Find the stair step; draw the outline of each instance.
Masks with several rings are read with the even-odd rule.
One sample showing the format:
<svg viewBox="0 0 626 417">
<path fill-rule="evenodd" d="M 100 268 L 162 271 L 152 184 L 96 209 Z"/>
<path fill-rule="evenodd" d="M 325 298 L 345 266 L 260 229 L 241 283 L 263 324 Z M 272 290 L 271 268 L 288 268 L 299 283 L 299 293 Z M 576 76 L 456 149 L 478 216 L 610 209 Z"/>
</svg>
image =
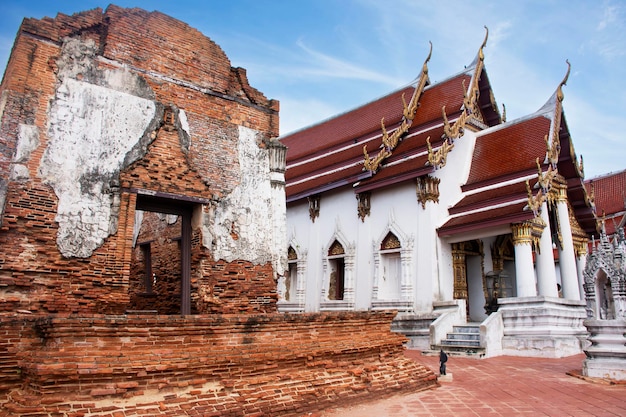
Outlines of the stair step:
<svg viewBox="0 0 626 417">
<path fill-rule="evenodd" d="M 480 334 L 480 329 L 479 325 L 456 325 L 454 326 L 453 327 L 453 332 L 456 333 Z"/>
<path fill-rule="evenodd" d="M 480 348 L 480 341 L 462 340 L 456 340 L 446 339 L 441 341 L 441 345 L 444 346 L 466 347 L 476 348 Z"/>
<path fill-rule="evenodd" d="M 480 334 L 468 333 L 448 333 L 446 339 L 453 340 L 462 340 L 475 341 L 479 341 L 480 339 Z"/>
</svg>

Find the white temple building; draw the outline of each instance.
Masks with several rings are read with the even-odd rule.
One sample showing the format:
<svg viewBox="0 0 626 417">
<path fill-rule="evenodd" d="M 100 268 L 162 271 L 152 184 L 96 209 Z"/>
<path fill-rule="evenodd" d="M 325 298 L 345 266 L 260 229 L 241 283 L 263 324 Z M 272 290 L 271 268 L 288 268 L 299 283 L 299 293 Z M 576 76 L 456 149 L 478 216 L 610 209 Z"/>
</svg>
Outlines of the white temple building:
<svg viewBox="0 0 626 417">
<path fill-rule="evenodd" d="M 399 311 L 393 327 L 409 337 L 409 346 L 425 350 L 441 348 L 485 357 L 503 354 L 554 357 L 580 353 L 586 341 L 583 273 L 589 240 L 598 230 L 592 187 L 584 179 L 582 161 L 576 155 L 563 110 L 563 89 L 569 74 L 569 62 L 565 76 L 545 105 L 535 113 L 509 122 L 498 109 L 483 61 L 487 35 L 474 61 L 457 74 L 431 85 L 428 74 L 429 54 L 417 79 L 408 86 L 347 112 L 280 138 L 287 147 L 286 193 L 289 272 L 279 283 L 279 310 L 289 312 L 392 309 Z"/>
</svg>

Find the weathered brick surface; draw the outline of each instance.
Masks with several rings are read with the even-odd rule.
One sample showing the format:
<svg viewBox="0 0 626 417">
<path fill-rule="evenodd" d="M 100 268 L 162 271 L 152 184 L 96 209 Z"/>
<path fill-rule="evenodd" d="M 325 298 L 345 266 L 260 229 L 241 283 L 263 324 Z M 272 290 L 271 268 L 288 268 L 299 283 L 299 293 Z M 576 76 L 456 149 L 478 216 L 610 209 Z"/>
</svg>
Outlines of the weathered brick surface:
<svg viewBox="0 0 626 417">
<path fill-rule="evenodd" d="M 188 25 L 160 13 L 111 6 L 105 11 L 96 9 L 69 16 L 60 14 L 55 18 L 25 19 L 20 29 L 0 90 L 2 103 L 0 117 L 0 304 L 0 311 L 29 310 L 36 313 L 122 313 L 132 307 L 130 291 L 133 229 L 136 197 L 133 190 L 141 189 L 218 201 L 240 184 L 240 170 L 237 153 L 238 127 L 243 126 L 256 130 L 263 138 L 278 137 L 278 104 L 248 85 L 245 70 L 233 67 L 219 46 Z M 164 118 L 156 125 L 144 155 L 121 171 L 117 180 L 120 187 L 108 191 L 118 200 L 117 229 L 87 258 L 63 257 L 55 243 L 59 229 L 57 221 L 58 197 L 38 172 L 49 141 L 50 103 L 57 93 L 63 44 L 67 38 L 93 41 L 97 52 L 95 66 L 75 75 L 77 81 L 101 82 L 101 71 L 109 69 L 129 72 L 141 78 Z M 275 311 L 274 272 L 271 265 L 237 261 L 230 267 L 202 247 L 202 232 L 194 230 L 192 293 L 193 312 L 256 312 Z M 29 177 L 17 179 L 11 175 L 18 146 L 18 132 L 23 125 L 37 129 L 38 145 L 20 162 Z M 180 120 L 168 120 L 170 114 L 177 119 L 179 110 L 185 112 L 190 138 L 182 130 Z M 241 291 L 247 291 L 247 299 L 236 299 Z"/>
<path fill-rule="evenodd" d="M 112 6 L 69 16 L 23 21 L 0 90 L 0 416 L 218 416 L 300 415 L 333 404 L 350 403 L 367 397 L 428 388 L 437 383 L 433 373 L 402 356 L 404 338 L 389 331 L 393 313 L 359 313 L 283 315 L 276 314 L 275 256 L 280 249 L 257 243 L 281 242 L 264 235 L 267 208 L 263 203 L 271 191 L 266 142 L 278 134 L 278 104 L 248 85 L 245 69 L 232 68 L 223 50 L 194 29 L 161 13 Z M 139 231 L 138 243 L 154 240 L 154 272 L 158 275 L 153 295 L 146 297 L 142 259 L 134 240 L 138 202 L 154 194 L 173 196 L 191 211 L 191 316 L 167 315 L 180 311 L 181 260 L 175 239 L 181 234 L 180 218 L 174 224 L 161 224 L 153 213 L 145 213 L 144 230 Z M 124 314 L 130 310 L 155 310 L 156 314 Z M 92 231 L 105 233 L 99 241 L 91 241 Z M 81 199 L 68 199 L 68 189 L 78 192 Z M 107 164 L 90 164 L 105 159 Z"/>
<path fill-rule="evenodd" d="M 88 317 L 54 316 L 47 318 L 21 317 L 13 315 L 0 315 L 0 328 L 16 342 L 7 346 L 5 356 L 19 372 L 20 380 L 0 386 L 9 395 L 10 401 L 4 405 L 4 413 L 47 415 L 64 412 L 70 415 L 153 415 L 299 415 L 335 404 L 349 404 L 369 397 L 430 388 L 436 384 L 435 374 L 403 356 L 404 337 L 389 331 L 393 313 L 345 313 L 292 315 L 272 314 L 257 315 L 157 316 L 96 316 Z"/>
</svg>

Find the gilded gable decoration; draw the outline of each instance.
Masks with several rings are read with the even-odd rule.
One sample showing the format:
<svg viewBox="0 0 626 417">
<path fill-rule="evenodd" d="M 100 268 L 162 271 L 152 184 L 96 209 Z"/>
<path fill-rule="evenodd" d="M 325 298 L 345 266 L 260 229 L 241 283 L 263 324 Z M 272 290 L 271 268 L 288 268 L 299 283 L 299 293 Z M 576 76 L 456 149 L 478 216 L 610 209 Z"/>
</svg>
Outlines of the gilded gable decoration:
<svg viewBox="0 0 626 417">
<path fill-rule="evenodd" d="M 581 257 L 586 255 L 587 251 L 588 237 L 586 233 L 582 228 L 577 220 L 573 209 L 569 201 L 567 201 L 568 213 L 569 220 L 571 227 L 573 241 L 575 253 L 577 257 Z"/>
<path fill-rule="evenodd" d="M 290 261 L 294 261 L 298 259 L 297 253 L 293 247 L 294 246 L 289 246 L 288 251 L 288 260 Z"/>
<path fill-rule="evenodd" d="M 427 175 L 425 175 L 416 179 L 416 192 L 418 201 L 421 203 L 423 209 L 424 209 L 427 201 L 439 202 L 439 189 L 438 187 L 441 179 Z"/>
<path fill-rule="evenodd" d="M 338 240 L 334 240 L 334 241 L 328 250 L 328 256 L 333 256 L 344 255 L 345 253 L 344 247 L 341 244 Z"/>
<path fill-rule="evenodd" d="M 447 159 L 447 154 L 454 148 L 454 144 L 452 140 L 445 139 L 440 147 L 435 152 L 430 142 L 430 135 L 426 140 L 427 145 L 428 149 L 428 159 L 425 165 L 430 165 L 437 169 L 442 167 L 446 165 Z"/>
<path fill-rule="evenodd" d="M 551 134 L 551 141 L 550 143 L 546 137 L 546 145 L 547 149 L 546 156 L 546 161 L 552 164 L 556 168 L 561 150 L 560 137 L 559 135 L 561 127 L 562 109 L 562 103 L 564 96 L 562 88 L 567 83 L 571 68 L 570 62 L 566 60 L 568 68 L 565 76 L 557 88 L 556 96 L 557 100 L 556 101 L 555 110 Z"/>
<path fill-rule="evenodd" d="M 539 162 L 539 158 L 537 158 L 536 162 L 538 173 L 537 177 L 538 179 L 537 185 L 542 189 L 544 193 L 548 193 L 551 190 L 553 182 L 559 174 L 557 170 L 550 164 L 545 172 L 543 171 Z"/>
<path fill-rule="evenodd" d="M 596 215 L 595 196 L 595 189 L 594 182 L 590 180 L 589 184 L 590 188 L 588 191 L 586 186 L 584 187 L 585 191 L 585 197 L 587 205 L 592 208 L 592 212 Z"/>
<path fill-rule="evenodd" d="M 450 126 L 445 110 L 445 106 L 442 107 L 443 120 L 444 124 L 444 133 L 443 137 L 451 142 L 464 134 L 464 128 L 469 120 L 483 124 L 483 120 L 479 103 L 480 91 L 479 86 L 480 76 L 484 67 L 484 54 L 483 50 L 486 45 L 488 38 L 488 29 L 485 25 L 486 32 L 484 40 L 479 49 L 477 61 L 471 83 L 468 90 L 466 90 L 465 82 L 463 82 L 464 99 L 463 110 L 461 114 L 454 124 Z"/>
<path fill-rule="evenodd" d="M 445 104 L 442 108 L 442 115 L 444 126 L 444 132 L 443 137 L 451 141 L 462 136 L 464 133 L 464 128 L 468 117 L 468 113 L 464 111 L 459 117 L 453 125 L 450 124 L 445 111 Z"/>
<path fill-rule="evenodd" d="M 411 99 L 407 105 L 404 95 L 402 96 L 403 108 L 403 117 L 400 126 L 389 136 L 384 124 L 384 118 L 381 119 L 382 141 L 378 154 L 374 157 L 370 157 L 367 151 L 367 145 L 363 146 L 364 160 L 364 169 L 374 173 L 378 170 L 382 161 L 391 155 L 395 148 L 409 129 L 415 116 L 419 104 L 419 100 L 424 89 L 429 82 L 428 75 L 428 63 L 432 54 L 432 43 L 430 43 L 430 51 L 423 65 L 421 74 Z"/>
<path fill-rule="evenodd" d="M 401 248 L 401 244 L 399 239 L 398 238 L 391 230 L 383 240 L 380 247 L 381 250 L 386 250 L 399 249 Z"/>
<path fill-rule="evenodd" d="M 358 206 L 357 210 L 358 212 L 358 216 L 364 223 L 364 218 L 370 215 L 371 205 L 371 192 L 363 192 L 356 195 L 358 202 Z"/>
<path fill-rule="evenodd" d="M 528 196 L 528 200 L 527 205 L 524 209 L 529 209 L 533 211 L 535 217 L 538 217 L 541 210 L 541 206 L 545 201 L 547 197 L 545 193 L 543 188 L 540 188 L 536 195 L 533 195 L 532 190 L 529 184 L 529 180 L 526 180 L 526 185 Z"/>
<path fill-rule="evenodd" d="M 584 156 L 580 155 L 579 162 L 574 158 L 575 166 L 576 171 L 580 178 L 584 178 L 585 177 L 584 170 L 584 166 L 583 157 Z M 576 155 L 575 154 L 573 147 L 573 142 L 570 142 L 571 151 L 572 155 Z"/>
</svg>

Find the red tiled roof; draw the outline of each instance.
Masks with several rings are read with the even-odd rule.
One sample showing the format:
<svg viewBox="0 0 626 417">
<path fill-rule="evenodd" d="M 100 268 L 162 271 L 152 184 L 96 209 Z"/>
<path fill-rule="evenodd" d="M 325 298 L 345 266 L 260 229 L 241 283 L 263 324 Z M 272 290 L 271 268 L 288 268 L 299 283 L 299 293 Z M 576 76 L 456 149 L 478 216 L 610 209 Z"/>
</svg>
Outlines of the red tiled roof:
<svg viewBox="0 0 626 417">
<path fill-rule="evenodd" d="M 522 198 L 527 197 L 527 190 L 525 181 L 521 181 L 505 186 L 494 188 L 466 196 L 453 207 L 449 209 L 450 215 L 466 212 L 484 207 L 493 206 Z M 529 185 L 533 187 L 537 180 L 529 181 Z"/>
<path fill-rule="evenodd" d="M 527 173 L 537 172 L 536 160 L 538 157 L 542 165 L 546 152 L 545 135 L 549 134 L 551 121 L 543 115 L 535 115 L 537 116 L 495 129 L 477 137 L 470 172 L 463 190 L 467 190 L 521 176 L 520 173 Z"/>
<path fill-rule="evenodd" d="M 506 225 L 531 219 L 535 216 L 531 210 L 523 210 L 527 202 L 523 202 L 478 212 L 472 213 L 457 217 L 451 219 L 438 229 L 439 236 L 450 236 L 456 234 L 492 227 Z"/>
<path fill-rule="evenodd" d="M 281 138 L 282 142 L 288 147 L 287 154 L 286 188 L 287 200 L 292 201 L 320 191 L 359 181 L 372 176 L 368 171 L 362 171 L 364 158 L 363 147 L 365 144 L 370 157 L 375 157 L 379 151 L 382 137 L 381 120 L 384 116 L 385 126 L 389 134 L 399 125 L 403 114 L 402 94 L 408 104 L 415 87 L 406 87 L 358 108 L 316 125 Z M 451 120 L 460 110 L 463 103 L 463 83 L 468 84 L 470 80 L 468 73 L 462 73 L 443 82 L 427 87 L 422 94 L 416 114 L 405 140 L 400 143 L 385 162 L 389 166 L 376 173 L 377 184 L 388 181 L 392 178 L 400 179 L 432 171 L 432 168 L 424 166 L 425 157 L 416 155 L 426 152 L 426 138 L 430 135 L 433 146 L 439 146 L 443 129 L 437 126 L 442 117 L 442 106 L 446 106 L 446 112 Z M 415 133 L 424 129 L 431 129 L 426 133 Z M 369 181 L 369 188 L 375 188 L 374 182 Z"/>
<path fill-rule="evenodd" d="M 610 174 L 585 181 L 588 190 L 593 189 L 595 199 L 596 213 L 599 218 L 606 217 L 605 225 L 608 236 L 616 232 L 616 228 L 623 220 L 626 213 L 626 170 L 619 172 Z"/>
<path fill-rule="evenodd" d="M 292 163 L 320 152 L 324 153 L 357 140 L 362 140 L 371 135 L 380 136 L 382 117 L 388 130 L 400 122 L 403 110 L 402 99 L 403 93 L 407 104 L 413 94 L 414 86 L 408 86 L 355 109 L 302 130 L 281 137 L 281 141 L 288 147 L 287 155 L 288 163 Z M 466 74 L 461 74 L 444 82 L 426 87 L 420 100 L 420 105 L 412 125 L 423 124 L 441 117 L 441 107 L 445 104 L 448 113 L 458 111 L 462 105 L 463 93 L 463 80 L 468 83 L 470 77 Z M 374 146 L 367 146 L 372 151 Z M 376 147 L 381 143 L 378 139 Z"/>
<path fill-rule="evenodd" d="M 373 176 L 360 182 L 355 188 L 356 193 L 369 190 L 414 178 L 432 172 L 434 168 L 426 164 L 428 158 L 426 138 L 430 138 L 430 143 L 433 148 L 439 147 L 443 142 L 442 136 L 443 132 L 443 126 L 437 124 L 434 128 L 418 133 L 413 133 L 417 130 L 422 130 L 422 126 L 415 128 L 411 128 L 407 136 L 396 148 L 391 156 L 385 160 L 384 164 L 378 172 Z"/>
</svg>

